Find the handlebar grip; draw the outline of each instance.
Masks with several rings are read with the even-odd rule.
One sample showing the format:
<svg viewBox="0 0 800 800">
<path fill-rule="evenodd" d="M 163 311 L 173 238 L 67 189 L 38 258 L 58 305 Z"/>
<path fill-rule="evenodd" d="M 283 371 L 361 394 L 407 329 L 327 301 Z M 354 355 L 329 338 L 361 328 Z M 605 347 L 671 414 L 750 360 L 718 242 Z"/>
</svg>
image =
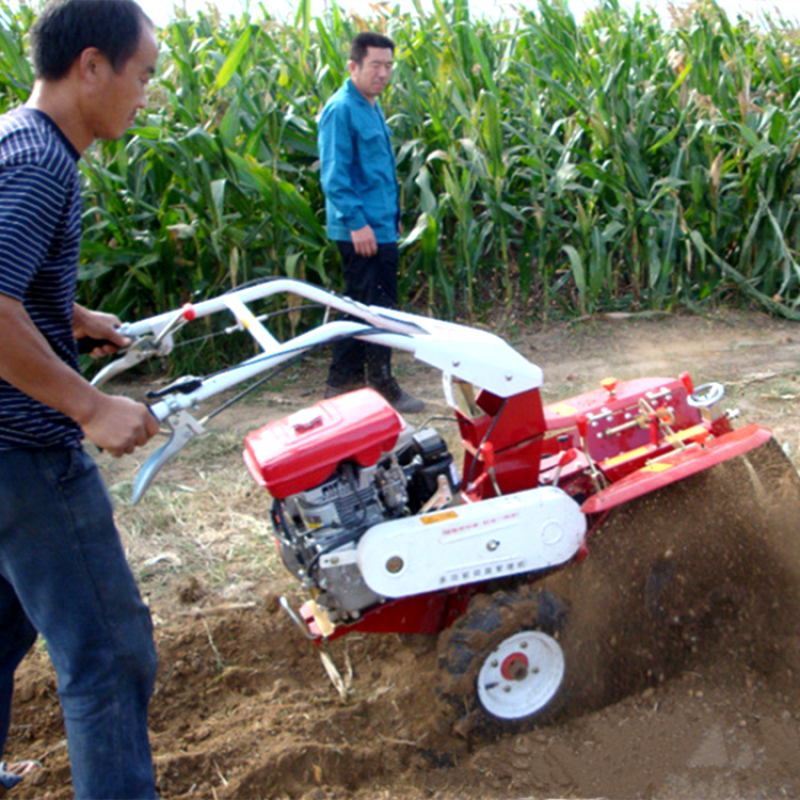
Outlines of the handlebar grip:
<svg viewBox="0 0 800 800">
<path fill-rule="evenodd" d="M 77 346 L 77 350 L 79 354 L 90 354 L 95 348 L 107 345 L 112 345 L 116 347 L 116 344 L 107 339 L 98 339 L 91 337 L 83 337 L 76 340 Z"/>
</svg>

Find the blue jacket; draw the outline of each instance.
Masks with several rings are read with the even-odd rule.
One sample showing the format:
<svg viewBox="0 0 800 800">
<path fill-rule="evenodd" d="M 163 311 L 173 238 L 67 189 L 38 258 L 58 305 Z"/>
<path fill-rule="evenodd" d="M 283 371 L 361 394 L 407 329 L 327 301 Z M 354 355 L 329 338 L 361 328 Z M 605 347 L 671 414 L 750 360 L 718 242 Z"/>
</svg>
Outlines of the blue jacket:
<svg viewBox="0 0 800 800">
<path fill-rule="evenodd" d="M 373 106 L 347 78 L 345 83 L 327 102 L 319 120 L 318 141 L 321 164 L 321 184 L 326 197 L 327 232 L 330 239 L 351 242 L 350 233 L 368 224 L 373 228 L 378 244 L 397 242 L 399 219 L 399 189 L 390 132 L 379 105 Z"/>
</svg>

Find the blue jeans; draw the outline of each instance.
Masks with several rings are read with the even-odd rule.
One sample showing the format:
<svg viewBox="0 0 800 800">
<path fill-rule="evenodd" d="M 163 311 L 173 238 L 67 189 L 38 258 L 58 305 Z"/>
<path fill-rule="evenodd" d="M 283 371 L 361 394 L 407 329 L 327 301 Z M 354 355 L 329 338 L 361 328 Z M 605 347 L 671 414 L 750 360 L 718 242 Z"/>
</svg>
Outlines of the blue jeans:
<svg viewBox="0 0 800 800">
<path fill-rule="evenodd" d="M 82 449 L 0 450 L 0 754 L 5 744 L 10 718 L 14 671 L 39 632 L 44 638 L 58 678 L 58 689 L 66 726 L 74 793 L 79 800 L 153 800 L 156 796 L 147 725 L 148 705 L 155 681 L 156 657 L 149 611 L 143 602 L 126 559 L 114 522 L 111 502 L 94 461 Z"/>
</svg>

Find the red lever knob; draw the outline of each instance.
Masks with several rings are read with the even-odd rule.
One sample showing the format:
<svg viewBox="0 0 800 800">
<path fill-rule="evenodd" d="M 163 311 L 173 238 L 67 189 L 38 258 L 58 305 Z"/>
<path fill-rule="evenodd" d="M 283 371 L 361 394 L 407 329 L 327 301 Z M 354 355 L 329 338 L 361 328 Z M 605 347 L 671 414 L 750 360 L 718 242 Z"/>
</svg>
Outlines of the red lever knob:
<svg viewBox="0 0 800 800">
<path fill-rule="evenodd" d="M 618 379 L 611 377 L 605 378 L 600 381 L 600 385 L 611 395 L 613 395 L 618 384 Z"/>
<path fill-rule="evenodd" d="M 564 451 L 559 459 L 558 466 L 562 468 L 576 459 L 578 455 L 578 450 L 571 448 L 565 451 Z"/>
<path fill-rule="evenodd" d="M 489 469 L 495 466 L 495 453 L 493 444 L 490 442 L 486 442 L 481 445 L 479 452 L 481 458 Z"/>
</svg>

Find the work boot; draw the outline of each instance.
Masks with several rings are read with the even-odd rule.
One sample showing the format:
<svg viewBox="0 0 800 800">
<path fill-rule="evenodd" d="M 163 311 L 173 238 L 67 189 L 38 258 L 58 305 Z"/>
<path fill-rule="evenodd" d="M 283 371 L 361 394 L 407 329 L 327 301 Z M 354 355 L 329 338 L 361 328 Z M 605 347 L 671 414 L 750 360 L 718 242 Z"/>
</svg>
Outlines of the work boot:
<svg viewBox="0 0 800 800">
<path fill-rule="evenodd" d="M 420 399 L 414 397 L 405 392 L 399 385 L 397 381 L 394 377 L 389 377 L 388 379 L 379 383 L 375 382 L 371 383 L 371 387 L 380 393 L 392 406 L 397 411 L 401 413 L 418 413 L 425 409 L 425 403 Z"/>
</svg>

